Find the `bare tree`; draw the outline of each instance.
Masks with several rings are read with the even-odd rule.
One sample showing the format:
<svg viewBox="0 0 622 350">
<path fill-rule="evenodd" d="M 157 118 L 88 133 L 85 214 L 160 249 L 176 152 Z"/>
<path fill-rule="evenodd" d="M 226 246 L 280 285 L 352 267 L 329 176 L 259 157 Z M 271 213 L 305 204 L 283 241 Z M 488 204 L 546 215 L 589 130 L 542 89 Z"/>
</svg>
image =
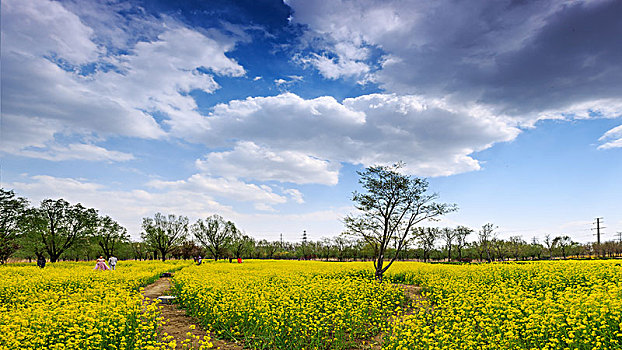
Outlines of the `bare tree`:
<svg viewBox="0 0 622 350">
<path fill-rule="evenodd" d="M 484 251 L 486 254 L 487 261 L 490 262 L 492 261 L 491 252 L 491 241 L 494 237 L 494 232 L 495 228 L 492 223 L 488 223 L 483 225 L 481 230 L 479 232 L 478 236 L 478 240 L 480 252 L 480 259 Z"/>
<path fill-rule="evenodd" d="M 183 216 L 178 217 L 172 214 L 166 216 L 160 213 L 156 213 L 154 218 L 143 218 L 142 226 L 144 231 L 141 235 L 144 241 L 156 251 L 160 252 L 162 261 L 166 261 L 166 254 L 170 252 L 174 247 L 183 243 L 187 236 L 188 232 L 189 221 L 187 217 Z"/>
<path fill-rule="evenodd" d="M 398 172 L 403 165 L 399 163 L 392 166 L 373 166 L 357 173 L 360 177 L 359 182 L 367 192 L 363 193 L 354 192 L 352 199 L 360 214 L 347 216 L 344 221 L 348 233 L 363 238 L 374 250 L 375 279 L 381 281 L 384 273 L 393 263 L 399 255 L 415 225 L 422 221 L 435 218 L 449 212 L 456 210 L 455 205 L 434 203 L 437 198 L 438 194 L 428 194 L 428 182 L 424 179 L 404 175 Z M 394 255 L 385 266 L 386 251 L 392 241 L 397 242 Z"/>
<path fill-rule="evenodd" d="M 433 250 L 435 243 L 437 239 L 440 235 L 440 230 L 437 228 L 432 228 L 428 227 L 424 228 L 423 227 L 419 227 L 414 230 L 414 234 L 417 240 L 423 251 L 423 258 L 424 262 L 429 261 L 429 253 Z"/>
<path fill-rule="evenodd" d="M 569 236 L 559 236 L 554 238 L 553 243 L 553 247 L 559 247 L 561 250 L 563 258 L 565 259 L 567 255 L 567 249 L 574 244 L 570 238 Z"/>
<path fill-rule="evenodd" d="M 542 246 L 539 242 L 537 238 L 537 237 L 534 236 L 530 245 L 530 253 L 532 260 L 535 260 L 535 258 L 539 259 L 541 258 L 542 250 Z"/>
<path fill-rule="evenodd" d="M 467 227 L 463 226 L 458 226 L 455 230 L 457 235 L 456 236 L 456 245 L 455 245 L 458 252 L 458 260 L 461 261 L 462 259 L 462 252 L 463 248 L 467 246 L 467 236 L 474 232 L 473 231 L 473 230 Z"/>
<path fill-rule="evenodd" d="M 454 241 L 457 237 L 459 233 L 455 230 L 451 228 L 445 227 L 447 228 L 443 228 L 440 232 L 440 236 L 445 242 L 446 247 L 448 252 L 448 261 L 451 261 L 451 257 L 452 247 Z"/>
<path fill-rule="evenodd" d="M 545 235 L 544 244 L 548 251 L 549 255 L 549 259 L 553 258 L 552 257 L 552 252 L 554 245 L 554 243 L 552 239 L 551 238 L 550 234 L 547 234 Z"/>
<path fill-rule="evenodd" d="M 210 253 L 216 261 L 224 255 L 224 251 L 232 241 L 234 235 L 238 233 L 238 231 L 233 222 L 225 220 L 220 216 L 216 214 L 209 217 L 204 221 L 200 219 L 192 226 L 192 231 L 195 237 Z"/>
</svg>

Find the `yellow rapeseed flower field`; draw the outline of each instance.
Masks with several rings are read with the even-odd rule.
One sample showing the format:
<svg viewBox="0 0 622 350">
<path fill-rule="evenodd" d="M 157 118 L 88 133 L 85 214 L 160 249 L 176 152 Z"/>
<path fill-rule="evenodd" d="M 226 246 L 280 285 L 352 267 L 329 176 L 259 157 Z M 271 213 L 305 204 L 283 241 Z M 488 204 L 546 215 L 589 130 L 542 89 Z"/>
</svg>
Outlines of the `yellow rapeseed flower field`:
<svg viewBox="0 0 622 350">
<path fill-rule="evenodd" d="M 241 340 L 250 348 L 273 349 L 350 349 L 362 340 L 378 334 L 382 327 L 399 306 L 404 306 L 406 299 L 401 289 L 388 283 L 379 284 L 367 278 L 355 276 L 357 271 L 369 267 L 369 263 L 335 263 L 303 261 L 251 261 L 241 264 L 215 263 L 187 268 L 177 273 L 173 281 L 180 303 L 208 329 L 212 329 L 225 338 Z"/>
<path fill-rule="evenodd" d="M 0 266 L 0 349 L 164 349 L 174 347 L 176 342 L 169 336 L 156 334 L 160 318 L 156 304 L 143 305 L 139 287 L 154 281 L 161 272 L 178 269 L 173 280 L 173 288 L 181 305 L 207 329 L 222 338 L 241 341 L 248 349 L 349 349 L 369 347 L 373 336 L 386 349 L 622 349 L 622 265 L 614 261 L 556 261 L 455 265 L 398 262 L 388 272 L 384 283 L 375 283 L 370 262 L 349 263 L 294 261 L 247 261 L 242 264 L 206 263 L 198 266 L 185 262 L 146 262 L 126 263 L 115 272 L 92 271 L 92 263 L 56 263 L 42 270 L 32 266 Z M 401 284 L 414 284 L 422 287 L 422 296 L 409 300 Z M 206 338 L 203 348 L 212 346 Z"/>
<path fill-rule="evenodd" d="M 162 272 L 176 270 L 188 265 L 188 262 L 121 262 L 116 271 L 93 271 L 94 263 L 59 262 L 40 269 L 35 266 L 0 266 L 0 349 L 100 350 L 105 349 L 131 350 L 136 349 L 162 349 L 167 345 L 158 342 L 156 329 L 159 315 L 157 303 L 144 306 L 140 287 L 154 281 Z"/>
<path fill-rule="evenodd" d="M 436 265 L 417 263 L 399 263 L 392 270 L 389 277 L 393 282 L 419 285 L 423 287 L 424 304 L 416 307 L 412 315 L 401 317 L 387 326 L 384 347 L 386 349 L 622 349 L 622 265 L 617 261 L 542 261 L 523 263 L 499 263 L 475 265 Z"/>
</svg>

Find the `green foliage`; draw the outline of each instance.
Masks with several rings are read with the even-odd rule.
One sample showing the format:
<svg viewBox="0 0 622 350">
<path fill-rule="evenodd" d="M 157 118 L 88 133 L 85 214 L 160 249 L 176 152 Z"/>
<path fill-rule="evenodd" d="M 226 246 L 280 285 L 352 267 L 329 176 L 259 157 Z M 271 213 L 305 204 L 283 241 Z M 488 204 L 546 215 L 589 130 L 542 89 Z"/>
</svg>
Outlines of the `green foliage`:
<svg viewBox="0 0 622 350">
<path fill-rule="evenodd" d="M 162 261 L 166 261 L 166 255 L 176 246 L 184 242 L 187 236 L 189 221 L 187 217 L 183 216 L 178 217 L 172 214 L 166 216 L 160 213 L 156 213 L 154 218 L 143 218 L 142 226 L 144 231 L 141 236 L 146 244 L 154 250 L 160 251 L 161 255 Z"/>
<path fill-rule="evenodd" d="M 234 223 L 230 221 L 226 221 L 220 216 L 215 214 L 209 217 L 204 220 L 200 219 L 192 226 L 192 231 L 194 236 L 202 246 L 207 249 L 215 260 L 217 260 L 225 255 L 225 250 L 233 243 L 234 235 L 238 235 L 238 231 Z"/>
<path fill-rule="evenodd" d="M 7 190 L 0 188 L 0 263 L 5 263 L 8 258 L 17 250 L 18 246 L 16 240 L 20 227 L 23 223 L 23 217 L 28 207 L 28 201 L 24 198 L 15 196 L 15 193 L 11 190 Z"/>
<path fill-rule="evenodd" d="M 42 201 L 40 207 L 27 210 L 24 217 L 24 225 L 20 240 L 23 247 L 39 257 L 45 252 L 49 257 L 51 262 L 56 262 L 63 253 L 86 237 L 93 234 L 96 228 L 98 216 L 95 209 L 83 207 L 80 203 L 73 205 L 62 199 L 55 200 L 47 199 Z"/>
<path fill-rule="evenodd" d="M 401 174 L 399 170 L 404 164 L 399 163 L 392 166 L 372 166 L 358 173 L 360 177 L 359 182 L 367 192 L 362 193 L 354 192 L 352 199 L 360 214 L 347 216 L 344 221 L 348 233 L 363 238 L 374 250 L 374 266 L 376 270 L 376 279 L 381 280 L 383 274 L 391 265 L 408 242 L 409 235 L 417 223 L 435 218 L 457 209 L 455 205 L 437 203 L 438 194 L 428 193 L 428 182 L 424 179 Z M 394 257 L 390 259 L 388 264 L 384 265 L 387 249 L 391 247 L 397 251 Z"/>
</svg>

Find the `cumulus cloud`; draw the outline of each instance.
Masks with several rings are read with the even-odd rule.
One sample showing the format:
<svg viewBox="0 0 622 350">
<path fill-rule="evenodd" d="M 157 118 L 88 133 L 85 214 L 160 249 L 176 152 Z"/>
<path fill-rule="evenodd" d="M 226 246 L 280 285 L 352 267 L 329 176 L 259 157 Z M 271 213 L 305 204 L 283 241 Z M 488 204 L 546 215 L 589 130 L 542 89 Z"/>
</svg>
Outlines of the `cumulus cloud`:
<svg viewBox="0 0 622 350">
<path fill-rule="evenodd" d="M 594 107 L 601 110 L 605 118 L 619 116 L 619 110 L 609 114 L 607 110 L 611 102 L 619 106 L 622 101 L 619 93 L 622 89 L 622 53 L 619 39 L 622 35 L 622 24 L 618 15 L 622 10 L 622 3 L 616 0 L 532 2 L 479 0 L 460 3 L 449 1 L 418 2 L 362 0 L 313 1 L 287 0 L 294 11 L 292 21 L 308 28 L 304 41 L 311 53 L 301 55 L 328 79 L 358 75 L 372 75 L 366 79 L 377 82 L 386 92 L 421 95 L 431 98 L 443 98 L 455 104 L 478 104 L 498 115 L 512 118 L 526 126 L 532 126 L 536 120 L 544 118 L 563 118 L 573 114 L 579 116 L 592 113 Z M 369 54 L 372 50 L 380 51 L 378 57 Z"/>
<path fill-rule="evenodd" d="M 511 141 L 521 132 L 514 124 L 478 107 L 453 106 L 442 100 L 410 95 L 375 94 L 346 99 L 340 103 L 330 96 L 307 100 L 290 93 L 276 96 L 249 98 L 215 106 L 210 116 L 210 130 L 204 136 L 204 143 L 214 147 L 229 146 L 229 140 L 246 140 L 237 143 L 231 151 L 213 153 L 197 163 L 206 170 L 221 173 L 237 170 L 240 176 L 265 180 L 283 178 L 294 183 L 305 183 L 302 179 L 312 168 L 314 175 L 309 180 L 325 183 L 335 182 L 337 169 L 329 166 L 343 162 L 366 165 L 391 163 L 401 160 L 407 163 L 409 172 L 422 176 L 434 176 L 447 175 L 479 169 L 480 165 L 472 153 L 488 148 L 497 142 Z M 281 161 L 286 159 L 290 164 L 286 166 Z"/>
<path fill-rule="evenodd" d="M 251 141 L 239 141 L 231 151 L 209 153 L 204 159 L 196 161 L 197 168 L 207 173 L 220 176 L 234 175 L 239 178 L 266 181 L 292 182 L 298 184 L 308 184 L 313 183 L 331 185 L 337 185 L 339 164 L 316 158 L 300 152 L 286 150 L 276 151 L 261 147 Z"/>
<path fill-rule="evenodd" d="M 206 176 L 202 174 L 195 174 L 186 180 L 172 181 L 153 180 L 147 184 L 153 188 L 169 190 L 179 190 L 193 192 L 208 193 L 213 196 L 227 198 L 243 202 L 254 202 L 266 205 L 282 204 L 288 200 L 285 197 L 274 193 L 270 187 L 265 185 L 248 184 L 233 178 L 217 178 Z"/>
<path fill-rule="evenodd" d="M 113 135 L 155 139 L 169 135 L 180 136 L 207 128 L 194 99 L 187 94 L 194 89 L 210 93 L 220 87 L 214 80 L 213 75 L 238 76 L 245 74 L 244 68 L 224 54 L 234 48 L 235 41 L 222 35 L 199 33 L 169 18 L 155 19 L 142 14 L 123 17 L 125 22 L 149 23 L 148 33 L 125 33 L 126 40 L 112 40 L 115 31 L 135 28 L 127 23 L 108 23 L 107 27 L 117 27 L 112 32 L 99 22 L 92 29 L 77 15 L 58 2 L 42 0 L 24 2 L 8 0 L 2 2 L 2 113 L 9 123 L 3 123 L 3 135 L 19 133 L 35 124 L 47 126 L 46 132 L 37 132 L 37 137 L 11 138 L 1 149 L 7 153 L 21 152 L 32 146 L 56 148 L 69 146 L 58 146 L 58 135 L 79 137 L 87 135 L 103 138 Z M 121 20 L 114 7 L 100 7 L 101 15 L 114 21 Z M 160 124 L 153 118 L 156 114 L 165 120 Z"/>
</svg>

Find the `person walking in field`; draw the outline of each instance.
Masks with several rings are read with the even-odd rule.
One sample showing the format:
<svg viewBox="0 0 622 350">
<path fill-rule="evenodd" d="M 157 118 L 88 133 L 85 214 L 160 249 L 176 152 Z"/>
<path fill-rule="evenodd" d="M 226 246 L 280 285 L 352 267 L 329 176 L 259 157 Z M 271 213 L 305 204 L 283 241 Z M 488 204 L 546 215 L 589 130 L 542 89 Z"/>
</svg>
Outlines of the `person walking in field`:
<svg viewBox="0 0 622 350">
<path fill-rule="evenodd" d="M 118 260 L 115 256 L 111 256 L 108 261 L 112 270 L 116 270 L 116 265 Z"/>
<path fill-rule="evenodd" d="M 105 259 L 101 255 L 97 260 L 94 270 L 100 270 L 104 271 L 106 270 L 110 270 L 110 269 L 106 264 Z"/>
<path fill-rule="evenodd" d="M 37 266 L 41 267 L 39 268 L 44 268 L 46 264 L 46 260 L 44 256 L 43 255 L 39 255 L 37 261 Z"/>
</svg>

